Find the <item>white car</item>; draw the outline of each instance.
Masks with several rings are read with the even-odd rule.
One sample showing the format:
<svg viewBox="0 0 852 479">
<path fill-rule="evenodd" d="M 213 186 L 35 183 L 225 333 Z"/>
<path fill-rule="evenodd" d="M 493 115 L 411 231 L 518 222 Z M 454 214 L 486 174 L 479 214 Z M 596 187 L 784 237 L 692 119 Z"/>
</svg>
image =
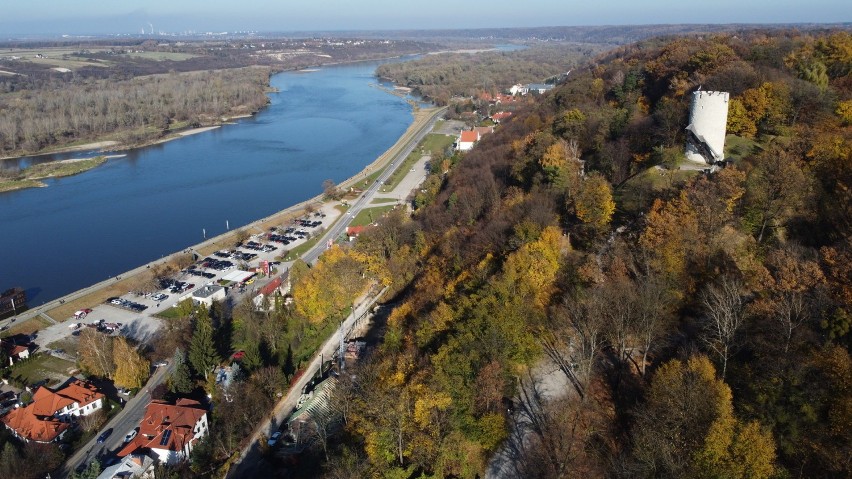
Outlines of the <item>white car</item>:
<svg viewBox="0 0 852 479">
<path fill-rule="evenodd" d="M 125 444 L 133 440 L 136 436 L 138 432 L 138 430 L 137 429 L 133 429 L 125 436 L 124 440 Z"/>
</svg>

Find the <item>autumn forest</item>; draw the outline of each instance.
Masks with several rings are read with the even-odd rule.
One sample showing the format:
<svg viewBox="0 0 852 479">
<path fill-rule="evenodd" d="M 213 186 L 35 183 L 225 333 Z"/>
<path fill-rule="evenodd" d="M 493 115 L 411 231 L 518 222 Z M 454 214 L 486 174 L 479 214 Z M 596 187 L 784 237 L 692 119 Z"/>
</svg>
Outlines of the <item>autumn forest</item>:
<svg viewBox="0 0 852 479">
<path fill-rule="evenodd" d="M 852 121 L 852 37 L 847 32 L 750 34 L 651 40 L 620 48 L 582 69 L 463 156 L 455 155 L 434 171 L 412 220 L 396 215 L 360 238 L 354 249 L 373 261 L 398 294 L 381 346 L 345 393 L 350 405 L 344 437 L 326 467 L 327 477 L 481 477 L 495 454 L 507 459 L 501 467 L 508 477 L 727 477 L 849 477 L 852 453 L 852 361 L 849 356 L 852 294 L 850 125 Z M 713 174 L 678 169 L 691 92 L 699 88 L 730 92 L 729 165 Z M 546 377 L 560 376 L 566 386 L 558 395 L 547 389 Z"/>
<path fill-rule="evenodd" d="M 449 151 L 430 160 L 430 172 L 413 199 L 413 212 L 396 209 L 353 241 L 331 247 L 312 267 L 299 260 L 291 267 L 292 303 L 215 305 L 208 310 L 181 304 L 142 357 L 121 365 L 115 356 L 128 348 L 121 341 L 99 346 L 84 338 L 84 349 L 110 350 L 113 356 L 81 362 L 86 371 L 132 384 L 138 366 L 168 357 L 177 370 L 154 397 L 212 396 L 210 435 L 194 448 L 190 463 L 157 472 L 158 477 L 224 477 L 258 424 L 269 422 L 269 411 L 316 350 L 368 291 L 385 290 L 370 353 L 339 378 L 329 406 L 343 419 L 340 431 L 315 423 L 313 447 L 296 457 L 283 458 L 265 449 L 265 466 L 285 477 L 473 478 L 478 477 L 567 478 L 848 478 L 852 472 L 852 130 L 852 35 L 847 31 L 753 31 L 657 38 L 623 46 L 583 63 L 571 58 L 572 72 L 551 91 L 508 107 L 515 113 L 466 153 Z M 713 172 L 681 168 L 691 94 L 698 89 L 730 92 L 725 166 Z M 199 102 L 217 104 L 217 95 L 240 97 L 239 103 L 257 107 L 265 72 L 255 69 L 234 72 L 245 84 L 219 91 L 217 78 L 198 73 Z M 441 100 L 507 88 L 502 79 L 478 84 L 478 67 L 430 84 Z M 152 111 L 165 107 L 171 74 L 153 82 L 150 96 L 129 80 L 120 84 L 128 101 L 151 101 Z M 209 371 L 238 350 L 243 358 L 226 399 Z M 91 105 L 69 102 L 65 123 L 111 94 L 86 85 Z M 42 140 L 18 136 L 10 124 L 4 148 L 38 148 Z M 167 118 L 138 118 L 138 124 L 168 128 Z M 109 110 L 90 121 L 110 121 Z M 189 104 L 185 121 L 198 112 Z"/>
</svg>

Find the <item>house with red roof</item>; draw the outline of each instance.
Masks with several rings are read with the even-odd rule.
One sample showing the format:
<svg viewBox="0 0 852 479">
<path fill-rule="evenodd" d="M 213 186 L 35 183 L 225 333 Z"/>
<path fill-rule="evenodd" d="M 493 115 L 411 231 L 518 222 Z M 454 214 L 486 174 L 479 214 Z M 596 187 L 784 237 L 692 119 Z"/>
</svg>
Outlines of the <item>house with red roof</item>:
<svg viewBox="0 0 852 479">
<path fill-rule="evenodd" d="M 500 123 L 500 122 L 505 120 L 512 116 L 512 112 L 506 112 L 502 111 L 500 112 L 494 113 L 491 117 L 492 121 L 496 123 Z"/>
<path fill-rule="evenodd" d="M 139 426 L 139 433 L 118 452 L 117 456 L 122 457 L 135 453 L 151 452 L 160 462 L 169 465 L 177 464 L 187 459 L 196 443 L 208 433 L 208 425 L 207 412 L 198 401 L 187 399 L 180 399 L 174 404 L 154 399 L 147 407 Z"/>
<path fill-rule="evenodd" d="M 0 346 L 6 353 L 9 359 L 9 366 L 11 366 L 17 361 L 28 358 L 30 354 L 30 349 L 31 345 L 28 339 L 19 341 L 17 336 L 24 336 L 22 335 L 16 335 L 16 337 L 5 339 L 0 339 Z"/>
<path fill-rule="evenodd" d="M 35 391 L 32 402 L 24 407 L 14 409 L 0 419 L 6 427 L 22 440 L 47 443 L 61 439 L 74 417 L 83 416 L 95 413 L 103 408 L 105 396 L 92 385 L 83 381 L 76 380 L 55 391 L 45 387 L 41 387 Z"/>
<path fill-rule="evenodd" d="M 493 133 L 494 131 L 494 127 L 492 126 L 482 126 L 478 127 L 474 127 L 473 130 L 474 131 L 478 133 L 480 138 L 484 137 L 487 134 Z"/>
<path fill-rule="evenodd" d="M 357 226 L 350 226 L 346 228 L 346 233 L 350 240 L 360 235 L 366 228 L 367 227 L 363 225 L 359 225 Z"/>
<path fill-rule="evenodd" d="M 481 137 L 479 132 L 475 130 L 468 131 L 463 131 L 461 132 L 456 144 L 456 149 L 459 151 L 467 151 L 471 149 L 474 145 Z"/>
</svg>

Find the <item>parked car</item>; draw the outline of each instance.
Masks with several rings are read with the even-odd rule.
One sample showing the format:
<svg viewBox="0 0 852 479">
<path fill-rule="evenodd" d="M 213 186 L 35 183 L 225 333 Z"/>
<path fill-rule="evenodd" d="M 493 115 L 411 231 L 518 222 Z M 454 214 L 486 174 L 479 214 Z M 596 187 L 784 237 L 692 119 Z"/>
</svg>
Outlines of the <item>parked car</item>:
<svg viewBox="0 0 852 479">
<path fill-rule="evenodd" d="M 124 437 L 124 442 L 127 443 L 133 440 L 136 436 L 138 432 L 138 427 L 137 427 L 126 434 L 125 439 Z"/>
<path fill-rule="evenodd" d="M 282 434 L 280 431 L 276 431 L 268 440 L 268 446 L 272 447 L 275 446 L 275 445 Z"/>
<path fill-rule="evenodd" d="M 97 441 L 98 444 L 104 443 L 107 438 L 112 434 L 113 430 L 114 429 L 110 428 L 104 431 L 98 436 Z"/>
<path fill-rule="evenodd" d="M 158 368 L 161 367 L 169 365 L 167 360 L 161 360 L 163 361 L 159 361 L 153 364 L 153 366 Z"/>
</svg>

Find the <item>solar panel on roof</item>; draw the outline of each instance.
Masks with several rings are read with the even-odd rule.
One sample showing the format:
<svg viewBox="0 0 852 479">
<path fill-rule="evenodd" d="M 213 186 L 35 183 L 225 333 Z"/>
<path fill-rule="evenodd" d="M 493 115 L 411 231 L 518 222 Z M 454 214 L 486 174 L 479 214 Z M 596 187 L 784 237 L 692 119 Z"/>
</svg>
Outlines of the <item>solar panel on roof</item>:
<svg viewBox="0 0 852 479">
<path fill-rule="evenodd" d="M 163 433 L 162 437 L 160 441 L 160 445 L 163 446 L 167 445 L 169 441 L 172 431 L 171 429 L 166 429 Z"/>
</svg>

